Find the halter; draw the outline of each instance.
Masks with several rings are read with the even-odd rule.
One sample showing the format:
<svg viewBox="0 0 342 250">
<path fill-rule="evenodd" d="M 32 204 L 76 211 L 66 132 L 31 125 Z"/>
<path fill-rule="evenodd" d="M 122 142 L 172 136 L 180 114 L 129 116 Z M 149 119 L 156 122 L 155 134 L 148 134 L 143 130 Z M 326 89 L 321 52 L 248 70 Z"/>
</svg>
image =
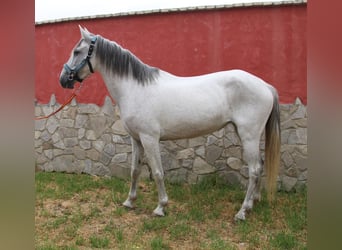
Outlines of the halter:
<svg viewBox="0 0 342 250">
<path fill-rule="evenodd" d="M 86 63 L 87 63 L 88 66 L 91 73 L 94 73 L 94 71 L 90 61 L 91 55 L 92 55 L 96 40 L 97 40 L 97 36 L 96 36 L 91 39 L 90 47 L 89 45 L 88 55 L 77 65 L 73 68 L 71 68 L 68 64 L 64 64 L 64 68 L 69 75 L 68 80 L 71 81 L 75 81 L 82 82 L 83 80 L 78 76 L 78 72 L 83 68 Z"/>
</svg>

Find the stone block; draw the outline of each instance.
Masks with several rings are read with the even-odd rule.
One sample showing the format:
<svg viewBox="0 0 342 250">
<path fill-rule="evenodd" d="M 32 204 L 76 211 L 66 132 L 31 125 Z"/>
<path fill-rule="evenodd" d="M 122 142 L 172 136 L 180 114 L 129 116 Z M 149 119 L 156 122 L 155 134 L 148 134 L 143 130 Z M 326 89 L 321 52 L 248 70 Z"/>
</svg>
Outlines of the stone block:
<svg viewBox="0 0 342 250">
<path fill-rule="evenodd" d="M 222 148 L 215 145 L 211 145 L 206 148 L 206 160 L 211 164 L 213 164 L 221 155 L 223 150 Z"/>
<path fill-rule="evenodd" d="M 119 153 L 121 154 L 117 154 L 113 157 L 111 162 L 114 163 L 122 163 L 127 161 L 127 153 Z"/>
<path fill-rule="evenodd" d="M 246 178 L 249 178 L 249 170 L 248 166 L 242 166 L 239 172 L 240 172 L 241 175 Z"/>
<path fill-rule="evenodd" d="M 94 161 L 97 161 L 99 158 L 100 154 L 97 150 L 93 149 L 90 149 L 86 151 L 86 156 L 90 159 Z"/>
<path fill-rule="evenodd" d="M 228 133 L 226 133 L 226 137 L 232 146 L 233 145 L 240 145 L 241 143 L 240 144 L 240 139 L 238 135 L 236 133 L 230 132 Z"/>
<path fill-rule="evenodd" d="M 132 148 L 131 145 L 121 144 L 117 144 L 115 147 L 116 153 L 125 153 L 132 152 Z"/>
<path fill-rule="evenodd" d="M 99 161 L 105 165 L 107 165 L 111 162 L 112 158 L 111 156 L 104 152 L 103 151 L 100 155 Z"/>
<path fill-rule="evenodd" d="M 78 145 L 78 139 L 76 138 L 65 138 L 63 141 L 66 148 L 70 148 L 74 146 Z"/>
<path fill-rule="evenodd" d="M 46 119 L 43 119 L 39 120 L 35 120 L 35 130 L 42 131 L 45 129 Z"/>
<path fill-rule="evenodd" d="M 196 154 L 197 155 L 203 158 L 205 158 L 205 151 L 206 153 L 205 148 L 204 146 L 200 146 L 195 150 Z"/>
<path fill-rule="evenodd" d="M 87 131 L 83 128 L 79 128 L 81 129 L 78 129 L 78 137 L 76 138 L 81 139 L 85 136 L 85 131 Z"/>
<path fill-rule="evenodd" d="M 182 183 L 186 182 L 187 178 L 187 170 L 183 168 L 178 168 L 180 169 L 175 169 L 171 171 L 166 172 L 165 177 L 170 183 Z"/>
<path fill-rule="evenodd" d="M 195 137 L 197 138 L 193 138 L 189 139 L 189 147 L 194 147 L 204 145 L 206 141 L 206 138 L 204 137 Z"/>
<path fill-rule="evenodd" d="M 307 156 L 302 154 L 296 150 L 295 150 L 292 155 L 297 168 L 302 171 L 307 169 L 308 167 L 308 161 Z"/>
<path fill-rule="evenodd" d="M 75 119 L 75 128 L 84 128 L 86 124 L 86 123 L 88 120 L 88 115 L 87 115 L 78 114 Z"/>
<path fill-rule="evenodd" d="M 50 142 L 52 141 L 45 141 L 47 142 L 43 142 L 42 145 L 41 144 L 43 150 L 53 149 L 54 148 L 52 143 Z"/>
<path fill-rule="evenodd" d="M 215 144 L 218 139 L 214 136 L 212 135 L 210 135 L 207 137 L 206 146 L 211 146 L 209 145 Z"/>
<path fill-rule="evenodd" d="M 294 177 L 284 176 L 282 178 L 282 187 L 284 190 L 289 192 L 290 191 L 294 188 L 297 182 L 297 178 Z"/>
<path fill-rule="evenodd" d="M 121 144 L 125 144 L 125 142 L 123 138 L 119 135 L 114 135 L 116 134 L 112 135 L 112 139 L 114 143 Z"/>
<path fill-rule="evenodd" d="M 91 142 L 87 140 L 80 140 L 79 143 L 80 147 L 85 150 L 92 148 L 91 147 Z"/>
<path fill-rule="evenodd" d="M 217 160 L 216 162 L 215 160 L 215 165 L 214 165 L 217 170 L 219 171 L 227 169 L 227 165 L 226 160 Z"/>
<path fill-rule="evenodd" d="M 105 142 L 105 144 L 111 143 L 112 141 L 112 135 L 110 134 L 102 134 L 100 138 L 101 140 Z"/>
<path fill-rule="evenodd" d="M 298 176 L 298 172 L 297 168 L 293 167 L 288 168 L 285 172 L 285 174 L 289 177 L 293 177 L 297 178 Z"/>
<path fill-rule="evenodd" d="M 111 128 L 114 134 L 122 135 L 126 135 L 128 134 L 126 130 L 124 128 L 122 124 L 122 121 L 121 120 L 117 120 L 113 125 Z"/>
<path fill-rule="evenodd" d="M 115 152 L 115 148 L 114 144 L 110 143 L 106 145 L 105 145 L 104 149 L 103 149 L 105 153 L 109 154 L 110 156 L 114 156 Z"/>
<path fill-rule="evenodd" d="M 178 164 L 178 160 L 175 159 L 174 155 L 168 152 L 162 151 L 161 153 L 161 157 L 162 165 L 164 170 L 167 171 L 174 169 L 180 168 L 180 165 Z"/>
<path fill-rule="evenodd" d="M 113 117 L 114 117 L 115 113 L 111 98 L 108 96 L 106 96 L 104 102 L 104 104 L 101 110 L 102 112 L 103 113 L 108 116 Z"/>
<path fill-rule="evenodd" d="M 243 161 L 242 163 L 241 159 L 234 157 L 229 157 L 227 160 L 227 165 L 231 168 L 235 170 L 240 170 L 242 168 L 243 164 Z"/>
<path fill-rule="evenodd" d="M 49 133 L 47 133 L 49 132 L 45 130 L 41 133 L 40 138 L 44 141 L 49 141 L 51 138 L 51 134 Z"/>
<path fill-rule="evenodd" d="M 224 134 L 225 134 L 225 130 L 223 129 L 221 129 L 213 133 L 214 136 L 218 138 L 223 138 Z"/>
<path fill-rule="evenodd" d="M 294 163 L 293 159 L 290 153 L 286 151 L 282 154 L 281 159 L 284 163 L 284 164 L 287 168 L 291 167 Z"/>
<path fill-rule="evenodd" d="M 53 151 L 52 149 L 48 149 L 43 151 L 45 156 L 50 160 L 53 159 L 54 156 Z"/>
<path fill-rule="evenodd" d="M 188 146 L 188 139 L 179 139 L 181 140 L 176 140 L 175 143 L 182 148 L 187 148 Z"/>
<path fill-rule="evenodd" d="M 61 119 L 60 122 L 60 126 L 63 127 L 74 127 L 74 123 L 76 122 L 72 119 Z"/>
<path fill-rule="evenodd" d="M 53 143 L 55 143 L 61 140 L 60 134 L 58 133 L 54 133 L 51 138 Z"/>
<path fill-rule="evenodd" d="M 86 133 L 86 139 L 91 140 L 93 141 L 97 139 L 97 137 L 95 131 L 91 130 L 87 130 Z"/>
<path fill-rule="evenodd" d="M 72 167 L 73 162 L 74 158 L 72 155 L 60 155 L 62 156 L 55 157 L 50 163 L 51 166 L 54 171 L 61 172 L 70 172 L 70 170 Z"/>
<path fill-rule="evenodd" d="M 102 164 L 102 163 L 97 162 L 95 163 L 94 163 L 91 171 L 93 175 L 104 176 L 110 176 L 111 174 L 111 173 L 110 169 Z"/>
<path fill-rule="evenodd" d="M 219 176 L 223 178 L 225 181 L 226 182 L 231 185 L 242 185 L 241 179 L 239 173 L 234 171 L 221 171 L 219 174 Z"/>
<path fill-rule="evenodd" d="M 177 159 L 186 159 L 194 157 L 194 149 L 192 148 L 189 148 L 182 150 L 178 152 L 177 151 L 176 158 Z"/>
<path fill-rule="evenodd" d="M 79 104 L 78 107 L 78 113 L 81 114 L 95 114 L 99 113 L 100 109 L 97 105 L 93 104 Z"/>
<path fill-rule="evenodd" d="M 307 145 L 307 128 L 297 128 L 296 131 L 296 133 L 298 140 L 297 144 L 306 145 Z"/>
<path fill-rule="evenodd" d="M 122 164 L 118 164 L 115 163 L 111 164 L 109 168 L 110 172 L 111 175 L 114 176 L 124 179 L 129 179 L 131 174 L 131 170 L 129 166 L 126 166 Z"/>
<path fill-rule="evenodd" d="M 61 117 L 66 119 L 70 119 L 75 120 L 75 119 L 77 112 L 77 108 L 75 107 L 71 107 L 73 106 L 69 105 L 68 109 L 64 109 L 61 113 L 62 113 Z"/>
<path fill-rule="evenodd" d="M 77 146 L 73 148 L 73 154 L 76 158 L 80 160 L 84 160 L 86 158 L 86 154 L 85 150 Z"/>
<path fill-rule="evenodd" d="M 299 119 L 295 120 L 295 123 L 297 127 L 303 128 L 307 128 L 307 118 L 301 118 L 303 119 Z"/>
<path fill-rule="evenodd" d="M 192 169 L 193 163 L 193 159 L 184 159 L 182 160 L 181 161 L 181 166 L 187 169 Z"/>
<path fill-rule="evenodd" d="M 306 106 L 302 105 L 300 105 L 296 108 L 298 109 L 293 113 L 291 117 L 293 120 L 298 119 L 305 118 L 307 116 L 306 113 Z"/>
<path fill-rule="evenodd" d="M 55 157 L 56 157 L 64 154 L 64 150 L 60 149 L 53 149 L 54 158 Z"/>
<path fill-rule="evenodd" d="M 77 137 L 78 135 L 78 130 L 73 128 L 71 128 L 59 127 L 57 131 L 57 133 L 59 133 L 61 137 L 62 138 L 66 138 Z"/>
<path fill-rule="evenodd" d="M 48 160 L 48 158 L 43 154 L 38 154 L 36 158 L 36 163 L 40 165 L 41 165 L 47 162 Z"/>
<path fill-rule="evenodd" d="M 34 139 L 36 140 L 40 138 L 41 132 L 36 130 L 34 134 Z"/>
<path fill-rule="evenodd" d="M 66 146 L 65 146 L 63 141 L 60 140 L 58 141 L 57 142 L 53 144 L 55 148 L 60 149 L 66 149 Z"/>
<path fill-rule="evenodd" d="M 88 119 L 87 127 L 91 130 L 95 132 L 96 138 L 100 137 L 104 132 L 108 126 L 107 124 L 107 120 L 105 116 L 101 115 L 91 115 L 93 116 L 89 116 L 89 121 Z"/>
<path fill-rule="evenodd" d="M 92 174 L 92 161 L 88 159 L 87 159 L 83 161 L 84 165 L 83 172 L 88 174 Z"/>
<path fill-rule="evenodd" d="M 238 146 L 233 146 L 226 148 L 223 152 L 223 157 L 233 157 L 237 158 L 242 159 L 242 151 L 240 147 Z"/>
<path fill-rule="evenodd" d="M 97 140 L 91 143 L 93 143 L 93 146 L 97 151 L 102 152 L 104 148 L 105 144 L 106 143 L 100 140 Z"/>
<path fill-rule="evenodd" d="M 35 108 L 35 112 L 34 110 L 35 114 L 34 112 L 35 116 L 42 116 L 43 115 L 41 107 L 36 105 Z M 39 121 L 43 121 L 46 119 L 41 119 L 43 120 L 36 120 L 36 122 Z"/>
<path fill-rule="evenodd" d="M 193 172 L 196 174 L 205 174 L 214 173 L 216 170 L 216 168 L 212 166 L 205 161 L 199 157 L 196 157 L 194 161 L 193 168 Z"/>
</svg>

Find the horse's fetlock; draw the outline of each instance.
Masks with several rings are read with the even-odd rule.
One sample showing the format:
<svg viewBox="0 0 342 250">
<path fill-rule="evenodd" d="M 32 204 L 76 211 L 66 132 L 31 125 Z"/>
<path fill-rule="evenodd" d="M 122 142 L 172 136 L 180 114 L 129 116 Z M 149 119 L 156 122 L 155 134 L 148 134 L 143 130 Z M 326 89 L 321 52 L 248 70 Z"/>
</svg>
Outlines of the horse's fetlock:
<svg viewBox="0 0 342 250">
<path fill-rule="evenodd" d="M 166 198 L 161 199 L 159 203 L 160 205 L 164 207 L 167 206 L 168 202 L 168 197 L 164 197 Z"/>
</svg>

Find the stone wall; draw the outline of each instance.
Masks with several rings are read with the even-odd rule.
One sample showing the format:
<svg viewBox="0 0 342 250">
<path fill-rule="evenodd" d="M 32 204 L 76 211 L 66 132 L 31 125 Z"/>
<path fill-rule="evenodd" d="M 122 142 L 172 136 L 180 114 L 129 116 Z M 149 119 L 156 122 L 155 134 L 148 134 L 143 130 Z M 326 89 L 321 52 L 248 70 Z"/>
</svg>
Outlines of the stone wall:
<svg viewBox="0 0 342 250">
<path fill-rule="evenodd" d="M 130 175 L 131 153 L 131 142 L 129 136 L 122 126 L 117 107 L 107 97 L 102 107 L 92 104 L 77 104 L 75 100 L 60 112 L 50 118 L 35 121 L 35 142 L 36 170 L 115 176 L 128 179 Z M 161 142 L 161 155 L 166 177 L 169 181 L 195 183 L 204 176 L 212 174 L 219 174 L 230 183 L 246 186 L 248 179 L 248 168 L 244 164 L 241 158 L 241 146 L 239 138 L 235 132 L 234 126 L 228 125 L 227 127 L 216 132 L 205 136 L 189 139 Z M 298 99 L 292 104 L 281 104 L 281 127 L 282 131 L 281 164 L 279 179 L 279 187 L 288 191 L 306 184 L 307 178 L 307 116 L 306 107 Z M 40 116 L 49 114 L 60 106 L 52 95 L 49 105 L 35 105 L 35 115 Z M 149 169 L 145 163 L 142 177 L 150 177 Z M 263 157 L 264 140 L 260 144 Z"/>
</svg>

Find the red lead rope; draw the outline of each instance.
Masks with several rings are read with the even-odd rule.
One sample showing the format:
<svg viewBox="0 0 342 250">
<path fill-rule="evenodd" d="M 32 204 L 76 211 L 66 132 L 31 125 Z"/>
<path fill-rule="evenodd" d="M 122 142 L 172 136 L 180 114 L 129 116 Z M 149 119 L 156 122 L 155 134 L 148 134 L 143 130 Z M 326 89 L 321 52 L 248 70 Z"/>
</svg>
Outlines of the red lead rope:
<svg viewBox="0 0 342 250">
<path fill-rule="evenodd" d="M 35 121 L 36 120 L 46 119 L 54 115 L 60 111 L 67 105 L 70 103 L 71 103 L 72 99 L 77 96 L 76 92 L 79 92 L 80 88 L 81 90 L 82 85 L 80 85 L 80 87 L 72 93 L 72 95 L 68 98 L 66 102 L 61 105 L 62 106 L 57 109 L 57 110 L 46 116 L 43 116 L 35 117 Z"/>
</svg>

